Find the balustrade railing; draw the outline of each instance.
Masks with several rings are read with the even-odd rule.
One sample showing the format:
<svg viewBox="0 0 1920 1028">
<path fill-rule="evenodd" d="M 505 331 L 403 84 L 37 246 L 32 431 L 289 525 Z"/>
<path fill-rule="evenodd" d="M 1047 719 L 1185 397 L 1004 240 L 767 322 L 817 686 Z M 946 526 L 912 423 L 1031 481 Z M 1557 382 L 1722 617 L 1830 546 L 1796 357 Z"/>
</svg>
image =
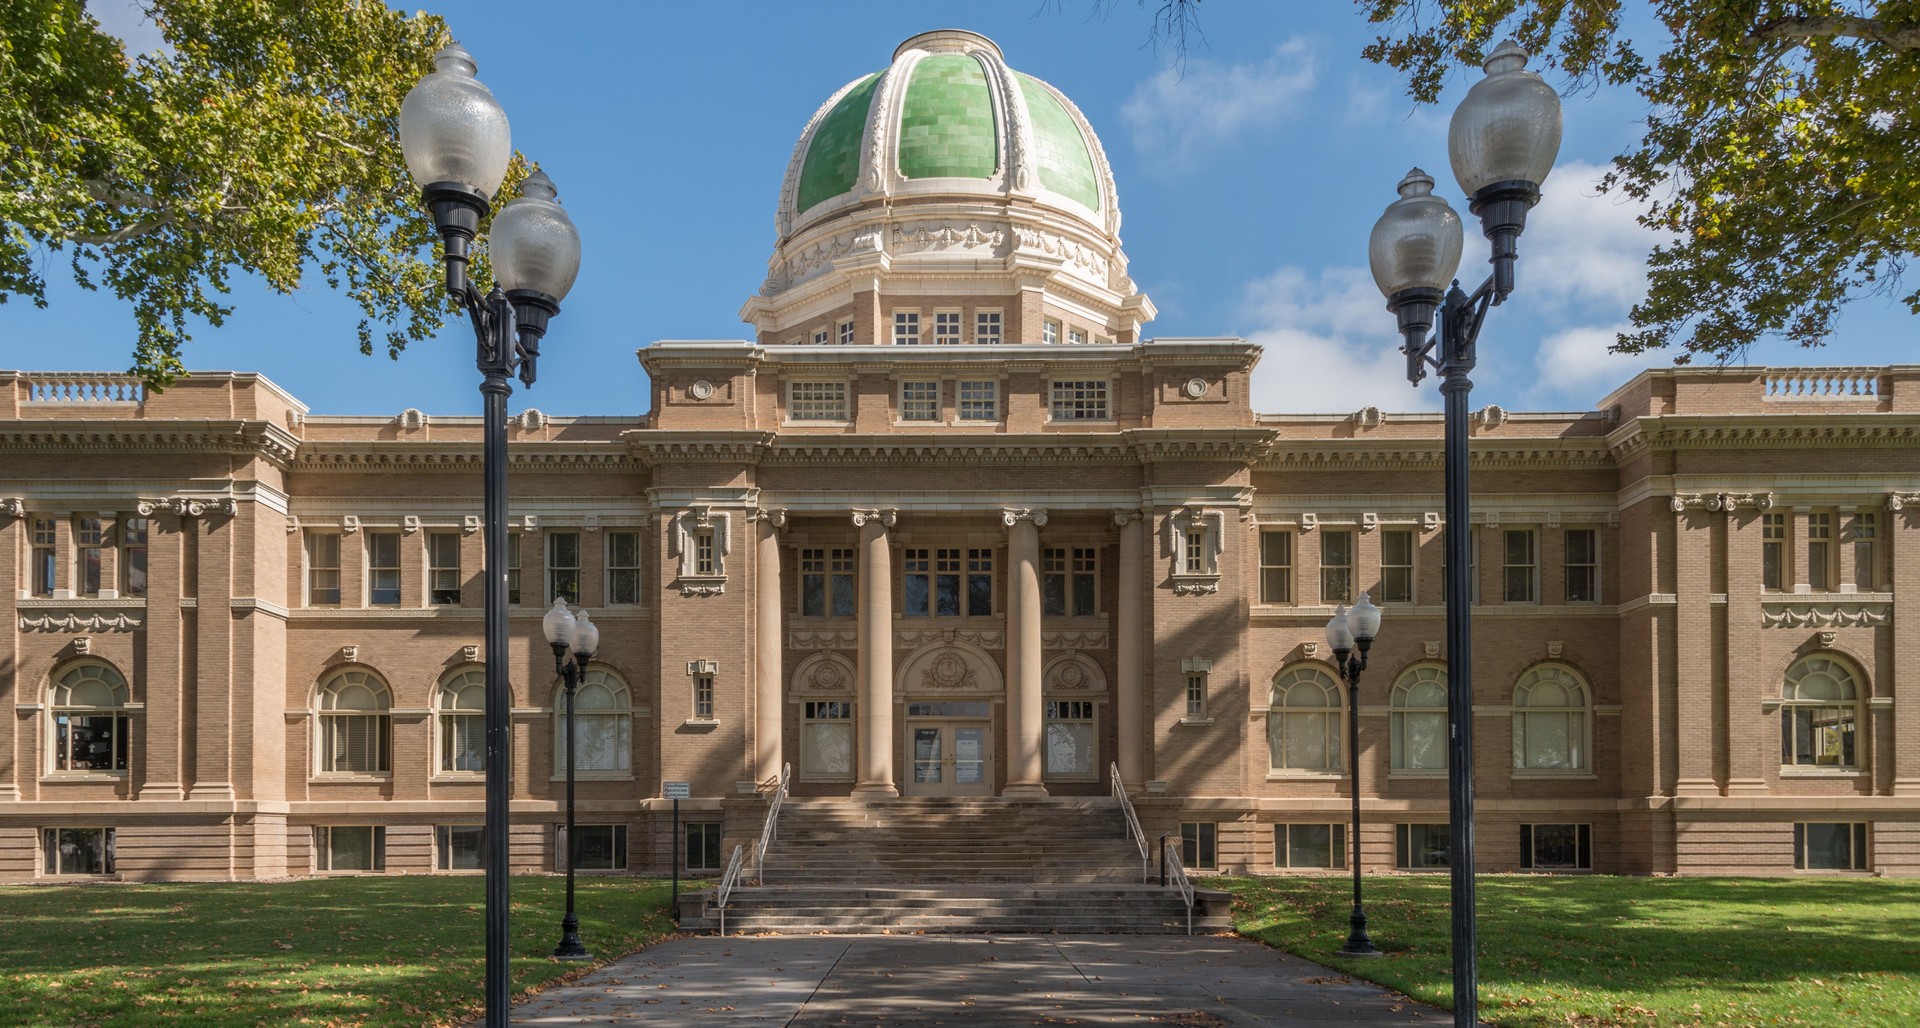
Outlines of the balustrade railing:
<svg viewBox="0 0 1920 1028">
<path fill-rule="evenodd" d="M 1867 367 L 1807 367 L 1803 368 L 1767 368 L 1764 375 L 1764 399 L 1776 401 L 1816 401 L 1878 399 L 1882 369 Z"/>
<path fill-rule="evenodd" d="M 731 893 L 738 882 L 745 863 L 745 846 L 736 845 L 722 879 L 716 890 L 716 899 L 719 921 L 719 934 L 724 937 L 726 927 L 725 920 L 727 907 L 730 901 Z"/>
<path fill-rule="evenodd" d="M 1142 860 L 1142 882 L 1152 881 L 1152 864 L 1151 849 L 1125 787 L 1117 761 L 1110 765 L 1111 791 L 1123 813 L 1127 831 L 1135 843 Z"/>
<path fill-rule="evenodd" d="M 1186 930 L 1188 936 L 1192 934 L 1193 911 L 1196 897 L 1192 884 L 1185 870 L 1176 844 L 1170 842 L 1163 844 L 1164 865 L 1171 885 L 1178 889 L 1185 904 L 1187 921 Z"/>
<path fill-rule="evenodd" d="M 26 403 L 89 404 L 137 404 L 145 401 L 143 381 L 136 376 L 114 373 L 26 372 L 19 377 L 27 389 Z"/>
<path fill-rule="evenodd" d="M 754 865 L 764 885 L 766 876 L 764 861 L 769 845 L 776 836 L 777 820 L 788 792 L 791 776 L 791 764 L 783 764 L 776 789 L 763 824 L 763 829 L 754 849 Z"/>
</svg>

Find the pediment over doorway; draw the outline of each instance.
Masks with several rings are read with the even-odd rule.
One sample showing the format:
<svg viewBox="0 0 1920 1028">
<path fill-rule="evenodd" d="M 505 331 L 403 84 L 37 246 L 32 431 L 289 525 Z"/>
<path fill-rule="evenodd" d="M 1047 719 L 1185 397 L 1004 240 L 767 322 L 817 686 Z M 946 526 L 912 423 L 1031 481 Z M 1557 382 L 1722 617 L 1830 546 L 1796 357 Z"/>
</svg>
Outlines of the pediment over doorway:
<svg viewBox="0 0 1920 1028">
<path fill-rule="evenodd" d="M 944 641 L 927 645 L 913 652 L 902 664 L 896 683 L 896 695 L 903 697 L 963 695 L 970 696 L 1004 694 L 1004 679 L 999 667 L 985 651 L 969 644 L 955 641 Z"/>
</svg>

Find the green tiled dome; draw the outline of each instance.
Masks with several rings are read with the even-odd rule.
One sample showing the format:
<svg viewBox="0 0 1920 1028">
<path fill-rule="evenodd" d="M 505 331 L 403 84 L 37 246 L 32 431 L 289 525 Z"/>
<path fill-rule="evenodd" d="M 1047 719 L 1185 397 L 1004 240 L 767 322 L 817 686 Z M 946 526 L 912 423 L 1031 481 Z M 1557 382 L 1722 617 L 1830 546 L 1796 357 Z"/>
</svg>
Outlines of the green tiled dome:
<svg viewBox="0 0 1920 1028">
<path fill-rule="evenodd" d="M 999 167 L 998 126 L 984 70 L 975 58 L 960 54 L 938 54 L 925 57 L 915 66 L 907 88 L 898 134 L 898 165 L 904 178 L 959 177 L 989 179 Z"/>
<path fill-rule="evenodd" d="M 1062 104 L 1045 85 L 1025 74 L 1015 72 L 1032 119 L 1035 148 L 1034 162 L 1040 180 L 1047 188 L 1078 201 L 1091 210 L 1099 210 L 1099 193 L 1094 164 L 1085 139 L 1074 119 Z"/>
<path fill-rule="evenodd" d="M 803 212 L 824 200 L 851 191 L 857 179 L 860 157 L 860 146 L 875 86 L 881 77 L 877 73 L 866 76 L 845 93 L 820 123 L 802 169 L 798 187 L 797 208 Z"/>
</svg>

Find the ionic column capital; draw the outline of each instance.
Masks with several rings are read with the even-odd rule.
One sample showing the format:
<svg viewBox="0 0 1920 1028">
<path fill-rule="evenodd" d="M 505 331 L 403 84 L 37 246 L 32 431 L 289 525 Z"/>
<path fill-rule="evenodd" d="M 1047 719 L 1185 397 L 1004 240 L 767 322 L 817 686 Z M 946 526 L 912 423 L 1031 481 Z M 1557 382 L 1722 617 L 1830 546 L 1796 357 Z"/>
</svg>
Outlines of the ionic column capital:
<svg viewBox="0 0 1920 1028">
<path fill-rule="evenodd" d="M 1003 508 L 1002 513 L 1003 524 L 1008 528 L 1012 528 L 1023 522 L 1028 522 L 1036 527 L 1044 527 L 1048 519 L 1047 513 L 1044 509 L 1026 508 Z"/>
<path fill-rule="evenodd" d="M 784 508 L 754 508 L 749 510 L 747 516 L 750 521 L 763 521 L 776 530 L 785 530 L 789 524 L 788 511 Z"/>
<path fill-rule="evenodd" d="M 1118 508 L 1111 511 L 1112 520 L 1115 527 L 1123 528 L 1132 523 L 1144 520 L 1144 515 L 1139 509 L 1125 508 Z"/>
<path fill-rule="evenodd" d="M 887 529 L 893 528 L 897 524 L 898 512 L 897 508 L 852 508 L 851 513 L 852 522 L 855 527 L 864 528 L 871 522 Z"/>
</svg>

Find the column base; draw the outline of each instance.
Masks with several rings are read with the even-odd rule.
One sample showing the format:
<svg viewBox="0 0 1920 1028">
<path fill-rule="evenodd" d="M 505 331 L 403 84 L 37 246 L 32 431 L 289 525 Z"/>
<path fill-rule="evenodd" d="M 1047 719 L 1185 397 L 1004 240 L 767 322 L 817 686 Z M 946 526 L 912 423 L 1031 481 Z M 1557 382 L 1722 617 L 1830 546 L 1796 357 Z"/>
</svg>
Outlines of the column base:
<svg viewBox="0 0 1920 1028">
<path fill-rule="evenodd" d="M 1764 779 L 1751 778 L 1730 778 L 1728 783 L 1727 796 L 1765 796 L 1770 795 L 1771 791 Z"/>
<path fill-rule="evenodd" d="M 1920 796 L 1920 779 L 1895 778 L 1892 787 L 1892 795 L 1901 797 Z"/>
<path fill-rule="evenodd" d="M 1717 797 L 1722 794 L 1718 783 L 1713 779 L 1693 779 L 1681 778 L 1676 782 L 1674 795 L 1679 796 L 1706 796 Z"/>
<path fill-rule="evenodd" d="M 1042 783 L 1010 783 L 1001 790 L 1000 794 L 1001 798 L 1016 799 L 1048 798 L 1050 794 Z"/>
<path fill-rule="evenodd" d="M 857 784 L 852 791 L 851 796 L 858 799 L 885 799 L 898 798 L 899 794 L 898 789 L 890 782 L 877 782 Z"/>
</svg>

